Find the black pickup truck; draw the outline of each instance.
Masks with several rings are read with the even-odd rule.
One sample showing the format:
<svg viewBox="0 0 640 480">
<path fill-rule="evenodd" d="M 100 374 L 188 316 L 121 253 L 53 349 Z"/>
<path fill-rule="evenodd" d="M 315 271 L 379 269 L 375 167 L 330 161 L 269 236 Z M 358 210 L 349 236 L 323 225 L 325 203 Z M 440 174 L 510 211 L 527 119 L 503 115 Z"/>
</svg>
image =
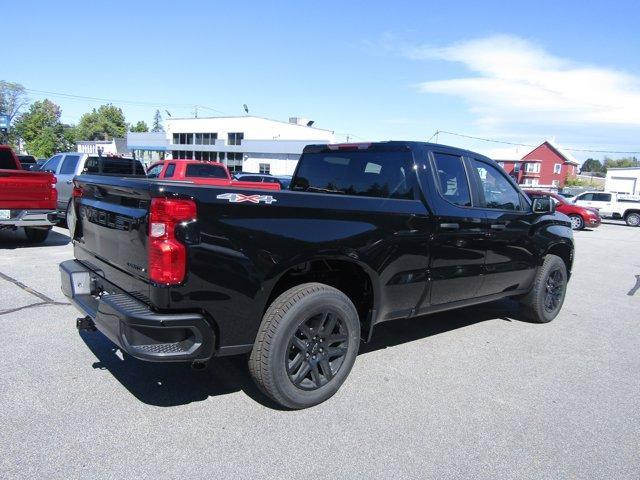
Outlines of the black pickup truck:
<svg viewBox="0 0 640 480">
<path fill-rule="evenodd" d="M 126 353 L 147 361 L 184 361 L 200 368 L 214 357 L 249 353 L 249 370 L 260 388 L 275 401 L 289 408 L 303 408 L 322 402 L 335 393 L 350 372 L 362 340 L 369 341 L 375 324 L 511 297 L 519 299 L 525 316 L 536 322 L 548 322 L 558 314 L 563 302 L 574 255 L 571 222 L 543 197 L 532 202 L 496 163 L 480 154 L 435 144 L 391 141 L 378 143 L 306 146 L 288 190 L 268 192 L 161 180 L 83 175 L 76 178 L 69 224 L 76 258 L 60 264 L 63 291 L 86 317 L 78 319 L 79 329 L 98 329 Z"/>
</svg>

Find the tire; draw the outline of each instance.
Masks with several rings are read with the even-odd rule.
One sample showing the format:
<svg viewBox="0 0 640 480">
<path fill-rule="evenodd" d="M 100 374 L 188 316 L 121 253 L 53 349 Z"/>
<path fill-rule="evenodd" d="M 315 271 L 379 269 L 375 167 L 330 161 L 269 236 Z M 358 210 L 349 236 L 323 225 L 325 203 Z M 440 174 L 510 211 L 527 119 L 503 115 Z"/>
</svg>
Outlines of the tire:
<svg viewBox="0 0 640 480">
<path fill-rule="evenodd" d="M 583 219 L 580 215 L 574 214 L 570 215 L 569 216 L 569 217 L 571 221 L 572 229 L 575 230 L 580 230 L 584 229 L 585 224 Z"/>
<path fill-rule="evenodd" d="M 44 228 L 25 227 L 24 229 L 27 239 L 32 243 L 41 243 L 45 241 L 52 227 Z"/>
<path fill-rule="evenodd" d="M 626 215 L 625 215 L 624 219 L 627 225 L 629 226 L 636 227 L 640 226 L 640 214 L 635 212 L 633 212 Z"/>
<path fill-rule="evenodd" d="M 539 267 L 535 277 L 531 291 L 520 299 L 523 314 L 526 319 L 536 323 L 547 323 L 554 319 L 560 311 L 564 301 L 568 277 L 565 263 L 559 256 L 549 254 L 545 258 L 543 264 Z"/>
<path fill-rule="evenodd" d="M 360 340 L 360 324 L 357 311 L 350 299 L 340 291 L 322 283 L 307 283 L 289 289 L 272 302 L 265 313 L 249 359 L 249 370 L 258 387 L 275 402 L 289 409 L 301 409 L 317 405 L 335 394 L 350 372 L 358 352 Z"/>
</svg>

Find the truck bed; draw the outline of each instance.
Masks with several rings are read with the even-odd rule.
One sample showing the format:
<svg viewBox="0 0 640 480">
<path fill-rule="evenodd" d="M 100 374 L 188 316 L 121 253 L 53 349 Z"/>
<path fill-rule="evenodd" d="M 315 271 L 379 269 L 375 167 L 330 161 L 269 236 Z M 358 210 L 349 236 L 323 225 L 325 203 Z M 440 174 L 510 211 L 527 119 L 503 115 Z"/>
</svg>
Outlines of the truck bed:
<svg viewBox="0 0 640 480">
<path fill-rule="evenodd" d="M 54 210 L 56 207 L 56 199 L 55 190 L 50 187 L 56 182 L 55 178 L 51 173 L 45 172 L 36 172 L 21 170 L 5 170 L 0 170 L 0 209 L 45 209 Z"/>
</svg>

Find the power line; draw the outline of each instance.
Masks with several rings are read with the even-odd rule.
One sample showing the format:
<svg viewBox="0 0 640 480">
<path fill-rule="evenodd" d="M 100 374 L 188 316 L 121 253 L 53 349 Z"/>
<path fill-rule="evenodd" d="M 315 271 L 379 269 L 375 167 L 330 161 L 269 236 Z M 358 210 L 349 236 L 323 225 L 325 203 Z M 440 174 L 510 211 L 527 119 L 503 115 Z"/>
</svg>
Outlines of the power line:
<svg viewBox="0 0 640 480">
<path fill-rule="evenodd" d="M 229 113 L 212 108 L 207 106 L 191 104 L 163 103 L 165 102 L 149 102 L 130 100 L 115 99 L 78 95 L 59 92 L 46 91 L 26 88 L 25 91 L 42 95 L 47 95 L 71 99 L 96 101 L 114 104 L 119 104 L 137 106 L 146 106 L 159 108 L 163 108 L 167 107 L 172 108 L 196 108 L 203 109 L 226 115 L 230 115 Z"/>
<path fill-rule="evenodd" d="M 519 146 L 534 148 L 538 147 L 539 145 L 526 144 L 490 139 L 468 135 L 453 132 L 437 130 L 431 137 L 429 141 L 435 136 L 441 133 L 466 138 L 487 142 L 491 143 L 506 144 L 506 145 Z M 597 153 L 624 154 L 640 154 L 640 151 L 619 151 L 599 150 L 589 149 L 563 148 L 565 150 L 576 152 Z"/>
</svg>

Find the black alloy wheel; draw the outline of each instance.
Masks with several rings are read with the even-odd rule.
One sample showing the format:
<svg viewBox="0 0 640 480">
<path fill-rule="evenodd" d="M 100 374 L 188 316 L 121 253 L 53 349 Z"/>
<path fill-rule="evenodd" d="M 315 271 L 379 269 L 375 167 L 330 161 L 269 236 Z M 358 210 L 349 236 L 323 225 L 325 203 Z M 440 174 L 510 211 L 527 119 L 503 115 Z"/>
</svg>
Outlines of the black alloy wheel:
<svg viewBox="0 0 640 480">
<path fill-rule="evenodd" d="M 336 312 L 326 311 L 315 315 L 302 322 L 297 328 L 289 342 L 288 355 L 285 361 L 288 377 L 296 387 L 305 390 L 314 390 L 325 385 L 335 377 L 343 363 L 348 349 L 348 332 L 346 324 Z"/>
<path fill-rule="evenodd" d="M 544 302 L 544 308 L 549 313 L 555 313 L 559 307 L 564 291 L 564 279 L 561 270 L 559 269 L 554 270 L 548 275 L 546 283 L 546 292 Z"/>
</svg>

